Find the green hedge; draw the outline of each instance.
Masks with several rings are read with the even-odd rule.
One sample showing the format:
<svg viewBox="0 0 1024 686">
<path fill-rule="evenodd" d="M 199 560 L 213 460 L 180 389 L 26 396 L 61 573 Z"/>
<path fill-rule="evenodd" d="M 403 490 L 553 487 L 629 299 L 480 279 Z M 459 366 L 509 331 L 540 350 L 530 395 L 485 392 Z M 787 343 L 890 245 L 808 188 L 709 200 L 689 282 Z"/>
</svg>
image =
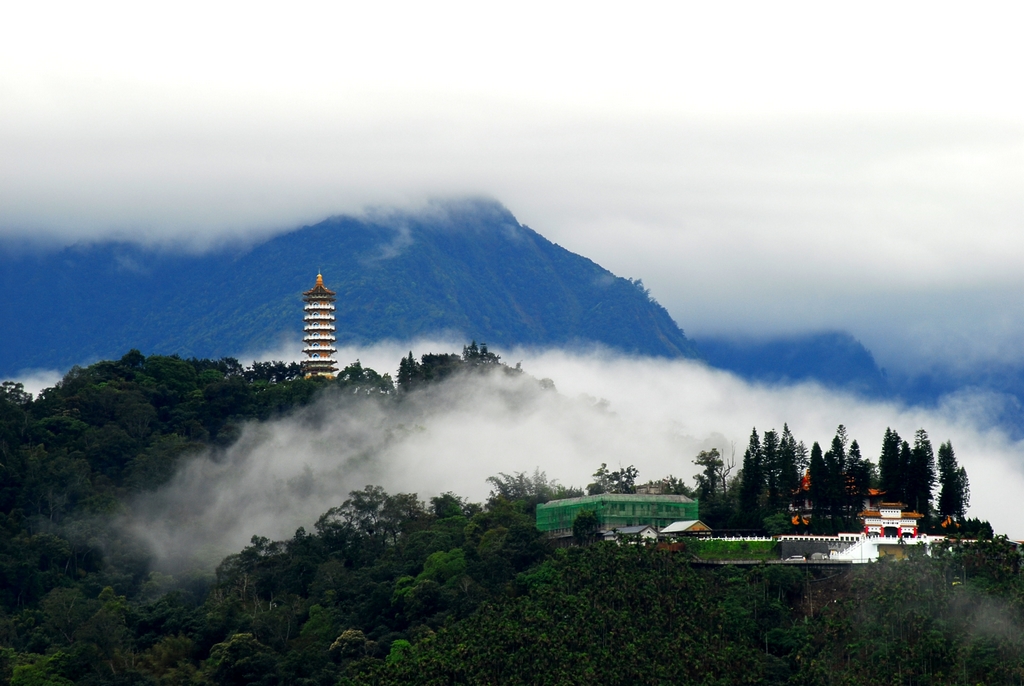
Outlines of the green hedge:
<svg viewBox="0 0 1024 686">
<path fill-rule="evenodd" d="M 780 555 L 777 541 L 752 541 L 717 539 L 698 540 L 686 541 L 686 550 L 700 558 L 712 560 L 717 559 L 725 560 L 768 559 L 778 559 Z"/>
</svg>

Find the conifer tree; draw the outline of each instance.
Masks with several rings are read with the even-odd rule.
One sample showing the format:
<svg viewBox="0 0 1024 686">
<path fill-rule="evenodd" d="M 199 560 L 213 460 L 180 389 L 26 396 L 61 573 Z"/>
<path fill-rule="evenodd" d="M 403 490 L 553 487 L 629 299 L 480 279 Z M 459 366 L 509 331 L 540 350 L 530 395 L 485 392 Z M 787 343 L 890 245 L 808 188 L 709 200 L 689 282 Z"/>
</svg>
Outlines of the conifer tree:
<svg viewBox="0 0 1024 686">
<path fill-rule="evenodd" d="M 797 485 L 809 468 L 809 450 L 803 441 L 799 441 L 795 445 L 794 453 L 795 457 L 794 463 L 797 476 Z"/>
<path fill-rule="evenodd" d="M 414 357 L 411 350 L 407 358 L 403 357 L 400 362 L 397 378 L 398 387 L 403 390 L 409 390 L 419 374 L 420 366 Z"/>
<path fill-rule="evenodd" d="M 938 502 L 938 512 L 941 517 L 950 517 L 955 520 L 962 521 L 965 517 L 969 504 L 970 494 L 966 470 L 958 465 L 956 457 L 951 442 L 947 441 L 940 446 L 938 453 L 938 475 L 940 486 L 940 490 Z"/>
<path fill-rule="evenodd" d="M 915 434 L 915 443 L 913 448 L 910 452 L 910 458 L 905 485 L 909 506 L 927 518 L 930 514 L 932 502 L 932 492 L 936 482 L 935 463 L 935 458 L 932 445 L 925 430 L 920 428 Z"/>
<path fill-rule="evenodd" d="M 965 467 L 961 466 L 956 471 L 957 478 L 956 485 L 956 491 L 959 496 L 956 501 L 958 508 L 957 514 L 961 520 L 965 520 L 967 511 L 970 505 L 970 490 L 968 476 Z"/>
<path fill-rule="evenodd" d="M 816 531 L 824 531 L 828 528 L 823 522 L 830 508 L 830 504 L 828 500 L 828 470 L 825 463 L 821 448 L 817 441 L 813 443 L 811 450 L 809 465 L 809 476 L 810 482 L 808 495 L 812 502 L 815 527 Z"/>
<path fill-rule="evenodd" d="M 747 449 L 744 454 L 742 466 L 743 473 L 739 496 L 739 503 L 742 517 L 751 521 L 761 521 L 757 514 L 760 507 L 759 499 L 765 483 L 763 453 L 758 433 L 755 427 L 752 431 Z"/>
<path fill-rule="evenodd" d="M 879 459 L 880 487 L 885 493 L 885 499 L 890 502 L 899 502 L 903 500 L 903 494 L 902 490 L 903 478 L 900 455 L 901 449 L 901 440 L 899 434 L 887 427 L 884 435 L 881 454 Z"/>
<path fill-rule="evenodd" d="M 844 425 L 840 425 L 829 449 L 823 456 L 826 472 L 826 490 L 830 514 L 834 523 L 838 524 L 843 514 L 843 509 L 846 502 L 846 485 L 845 481 L 846 467 L 846 457 L 845 450 L 846 434 Z"/>
<path fill-rule="evenodd" d="M 797 466 L 799 451 L 803 444 L 798 445 L 787 424 L 785 424 L 780 440 L 779 453 L 779 487 L 781 500 L 780 504 L 784 507 L 788 506 L 794 493 L 799 487 L 802 473 Z M 807 448 L 802 448 L 805 457 Z"/>
<path fill-rule="evenodd" d="M 842 447 L 844 454 L 849 440 L 846 429 L 845 425 L 840 424 L 837 428 L 836 439 L 838 439 Z"/>
<path fill-rule="evenodd" d="M 911 506 L 912 494 L 908 486 L 910 475 L 910 467 L 912 460 L 912 452 L 908 442 L 904 440 L 901 443 L 898 465 L 900 480 L 897 486 L 897 491 L 900 496 L 897 501 Z"/>
<path fill-rule="evenodd" d="M 846 479 L 848 516 L 855 517 L 861 508 L 864 496 L 868 494 L 870 488 L 873 468 L 872 462 L 862 456 L 858 442 L 854 439 L 850 446 L 847 458 L 847 475 Z"/>
<path fill-rule="evenodd" d="M 765 431 L 761 444 L 765 486 L 767 490 L 767 506 L 769 510 L 774 511 L 778 508 L 782 489 L 781 483 L 784 479 L 780 462 L 780 443 L 778 434 L 775 430 Z"/>
</svg>

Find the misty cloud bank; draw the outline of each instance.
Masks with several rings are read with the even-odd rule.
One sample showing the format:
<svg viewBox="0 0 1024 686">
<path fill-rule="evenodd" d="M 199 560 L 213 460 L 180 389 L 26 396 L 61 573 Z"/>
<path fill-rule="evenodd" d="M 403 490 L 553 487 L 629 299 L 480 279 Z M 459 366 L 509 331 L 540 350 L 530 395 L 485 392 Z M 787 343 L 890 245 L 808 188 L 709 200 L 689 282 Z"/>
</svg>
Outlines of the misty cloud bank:
<svg viewBox="0 0 1024 686">
<path fill-rule="evenodd" d="M 224 451 L 203 453 L 187 462 L 167 486 L 136 501 L 125 525 L 149 544 L 163 567 L 197 564 L 210 568 L 225 555 L 240 550 L 254 534 L 279 539 L 291 536 L 300 525 L 310 529 L 318 516 L 367 484 L 381 485 L 390 492 L 416 492 L 422 500 L 449 490 L 479 502 L 488 496 L 487 476 L 538 468 L 563 484 L 583 486 L 600 463 L 638 466 L 642 481 L 672 475 L 688 479 L 699 470 L 691 462 L 700 450 L 715 447 L 740 459 L 751 429 L 780 428 L 787 421 L 799 440 L 827 442 L 840 422 L 875 461 L 887 425 L 907 436 L 924 426 L 935 443 L 951 439 L 971 478 L 972 515 L 989 519 L 997 531 L 1024 537 L 1014 500 L 1024 487 L 1019 445 L 986 425 L 986 398 L 963 395 L 931 412 L 866 401 L 811 385 L 777 388 L 749 385 L 732 376 L 692 362 L 627 358 L 596 351 L 584 353 L 514 351 L 507 359 L 521 360 L 530 375 L 461 378 L 414 393 L 401 403 L 356 402 L 334 395 L 289 417 L 246 427 L 237 443 Z M 391 353 L 389 348 L 361 350 L 364 365 Z M 557 390 L 541 388 L 537 378 L 553 378 Z"/>
</svg>

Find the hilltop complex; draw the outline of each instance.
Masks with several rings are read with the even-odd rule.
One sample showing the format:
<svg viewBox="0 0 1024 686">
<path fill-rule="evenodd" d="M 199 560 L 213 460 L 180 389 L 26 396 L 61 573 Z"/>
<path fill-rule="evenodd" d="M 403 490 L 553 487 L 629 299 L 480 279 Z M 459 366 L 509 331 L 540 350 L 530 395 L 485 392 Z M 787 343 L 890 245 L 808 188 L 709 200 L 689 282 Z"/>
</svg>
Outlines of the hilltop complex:
<svg viewBox="0 0 1024 686">
<path fill-rule="evenodd" d="M 549 501 L 536 507 L 536 526 L 555 547 L 565 547 L 600 540 L 613 540 L 621 536 L 663 541 L 723 539 L 736 542 L 775 541 L 781 561 L 792 562 L 796 560 L 829 560 L 833 562 L 862 563 L 885 557 L 904 558 L 908 546 L 922 544 L 928 552 L 930 544 L 947 540 L 945 535 L 934 536 L 921 533 L 917 527 L 922 515 L 897 502 L 882 502 L 883 492 L 874 489 L 864 502 L 865 509 L 859 515 L 863 531 L 831 535 L 801 534 L 766 536 L 764 532 L 733 529 L 713 531 L 699 519 L 699 503 L 686 496 L 655 493 L 607 493 Z M 593 513 L 595 530 L 589 539 L 577 540 L 574 525 L 576 518 L 584 512 Z"/>
</svg>

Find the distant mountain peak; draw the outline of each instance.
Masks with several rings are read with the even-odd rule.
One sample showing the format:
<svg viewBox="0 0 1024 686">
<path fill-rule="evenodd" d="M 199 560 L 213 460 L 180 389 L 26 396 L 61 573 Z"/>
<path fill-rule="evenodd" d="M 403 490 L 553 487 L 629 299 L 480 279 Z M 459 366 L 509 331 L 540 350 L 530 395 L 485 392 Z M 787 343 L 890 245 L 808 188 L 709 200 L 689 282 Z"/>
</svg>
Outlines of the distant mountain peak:
<svg viewBox="0 0 1024 686">
<path fill-rule="evenodd" d="M 386 339 L 408 339 L 443 332 L 457 332 L 496 347 L 519 345 L 546 346 L 595 343 L 633 354 L 675 357 L 697 354 L 679 327 L 637 282 L 618 277 L 590 260 L 558 246 L 516 220 L 509 210 L 489 197 L 433 201 L 420 211 L 376 210 L 359 217 L 338 216 L 270 238 L 243 251 L 228 249 L 195 255 L 108 242 L 43 253 L 0 256 L 4 297 L 0 314 L 10 325 L 0 344 L 0 374 L 12 374 L 27 368 L 62 368 L 100 358 L 116 358 L 133 347 L 151 353 L 217 357 L 270 348 L 301 335 L 301 295 L 318 270 L 338 297 L 338 342 L 364 344 Z M 63 294 L 52 306 L 56 324 L 45 339 L 39 339 L 35 293 L 44 285 Z"/>
</svg>

